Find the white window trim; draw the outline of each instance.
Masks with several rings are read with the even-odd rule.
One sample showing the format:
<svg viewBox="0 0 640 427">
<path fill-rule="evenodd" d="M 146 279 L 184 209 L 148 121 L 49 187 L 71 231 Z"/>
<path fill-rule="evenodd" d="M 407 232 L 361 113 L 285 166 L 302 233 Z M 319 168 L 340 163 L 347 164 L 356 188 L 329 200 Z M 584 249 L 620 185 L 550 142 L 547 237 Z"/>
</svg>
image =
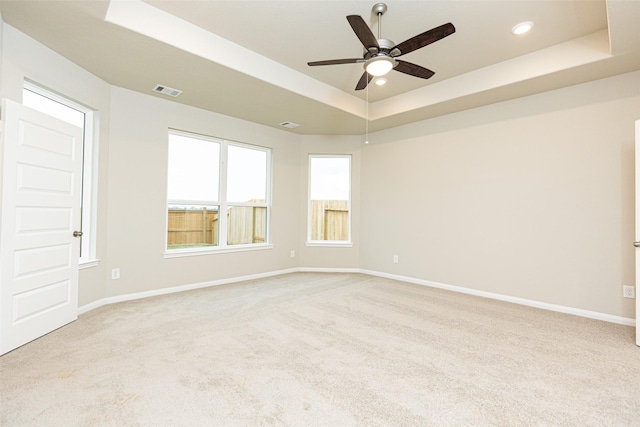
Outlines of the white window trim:
<svg viewBox="0 0 640 427">
<path fill-rule="evenodd" d="M 96 256 L 97 228 L 97 218 L 98 164 L 98 125 L 99 121 L 98 112 L 27 80 L 25 80 L 22 88 L 84 113 L 85 119 L 83 139 L 82 192 L 82 216 L 81 220 L 83 234 L 81 238 L 81 244 L 83 248 L 83 255 L 79 259 L 79 269 L 91 268 L 97 266 L 100 261 Z"/>
<path fill-rule="evenodd" d="M 195 202 L 191 201 L 167 199 L 165 206 L 165 240 L 163 258 L 176 258 L 190 256 L 251 251 L 258 250 L 272 249 L 271 237 L 272 187 L 272 149 L 268 147 L 223 139 L 176 129 L 169 129 L 167 135 L 171 134 L 220 143 L 220 169 L 218 201 Z M 168 220 L 168 209 L 169 204 L 178 204 L 213 206 L 219 206 L 219 227 L 218 246 L 211 246 L 180 249 L 168 249 L 168 234 L 167 230 Z M 266 152 L 266 203 L 253 203 L 231 202 L 226 201 L 227 163 L 227 149 L 229 145 L 260 150 Z M 265 227 L 265 243 L 234 245 L 227 245 L 227 215 L 220 214 L 232 206 L 263 207 L 267 209 L 267 215 Z"/>
<path fill-rule="evenodd" d="M 212 249 L 211 247 L 195 248 L 184 249 L 166 250 L 164 251 L 163 256 L 165 259 L 186 257 L 226 253 L 242 252 L 273 249 L 273 244 L 268 243 L 266 244 L 234 245 L 223 248 Z"/>
<path fill-rule="evenodd" d="M 306 244 L 307 247 L 353 247 L 353 243 L 350 241 L 330 241 L 326 240 L 328 241 L 307 241 Z"/>
<path fill-rule="evenodd" d="M 95 267 L 99 264 L 100 260 L 101 259 L 92 259 L 94 260 L 80 261 L 79 264 L 79 268 L 80 270 L 90 268 Z"/>
<path fill-rule="evenodd" d="M 308 186 L 307 191 L 307 222 L 306 245 L 310 247 L 314 246 L 319 247 L 353 247 L 352 234 L 352 209 L 351 205 L 352 193 L 352 164 L 353 160 L 351 154 L 309 154 L 307 167 L 308 169 L 308 177 L 307 182 Z M 347 204 L 348 212 L 348 240 L 344 241 L 326 240 L 311 240 L 311 217 L 310 213 L 311 209 L 311 158 L 349 158 L 349 192 Z"/>
</svg>

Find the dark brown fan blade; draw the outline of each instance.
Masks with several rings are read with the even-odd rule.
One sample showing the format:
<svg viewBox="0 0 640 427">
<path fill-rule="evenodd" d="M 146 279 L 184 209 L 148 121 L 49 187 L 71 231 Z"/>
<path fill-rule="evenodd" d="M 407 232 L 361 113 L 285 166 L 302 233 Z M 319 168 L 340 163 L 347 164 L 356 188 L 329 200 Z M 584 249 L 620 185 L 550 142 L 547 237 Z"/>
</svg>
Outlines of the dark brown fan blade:
<svg viewBox="0 0 640 427">
<path fill-rule="evenodd" d="M 373 76 L 369 74 L 365 71 L 355 87 L 355 90 L 361 90 L 365 89 L 368 84 L 373 78 Z"/>
<path fill-rule="evenodd" d="M 395 46 L 395 48 L 399 49 L 401 53 L 395 56 L 401 56 L 408 53 L 428 45 L 454 33 L 456 29 L 452 23 L 447 23 L 418 35 L 411 38 Z"/>
<path fill-rule="evenodd" d="M 375 47 L 379 50 L 379 45 L 376 38 L 366 23 L 361 16 L 357 15 L 348 15 L 347 19 L 353 30 L 365 48 L 368 49 L 371 47 Z"/>
<path fill-rule="evenodd" d="M 393 69 L 405 74 L 425 79 L 432 77 L 435 73 L 435 72 L 415 64 L 400 60 L 396 60 L 397 66 Z"/>
<path fill-rule="evenodd" d="M 340 59 L 328 60 L 320 61 L 308 62 L 309 67 L 310 66 L 334 65 L 343 64 L 348 64 L 360 62 L 364 62 L 364 58 L 352 58 L 348 59 Z"/>
</svg>

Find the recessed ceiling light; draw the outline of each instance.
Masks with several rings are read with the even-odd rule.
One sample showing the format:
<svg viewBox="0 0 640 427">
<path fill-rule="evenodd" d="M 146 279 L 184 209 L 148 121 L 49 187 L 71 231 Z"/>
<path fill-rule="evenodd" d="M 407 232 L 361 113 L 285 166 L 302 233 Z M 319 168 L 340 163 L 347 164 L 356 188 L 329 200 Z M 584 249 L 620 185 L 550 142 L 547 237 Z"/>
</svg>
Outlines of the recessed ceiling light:
<svg viewBox="0 0 640 427">
<path fill-rule="evenodd" d="M 534 23 L 530 21 L 526 21 L 518 24 L 512 28 L 512 33 L 515 35 L 521 35 L 526 33 L 530 31 L 534 25 Z"/>
<path fill-rule="evenodd" d="M 378 78 L 375 80 L 375 84 L 379 86 L 386 84 L 387 80 L 384 78 Z"/>
</svg>

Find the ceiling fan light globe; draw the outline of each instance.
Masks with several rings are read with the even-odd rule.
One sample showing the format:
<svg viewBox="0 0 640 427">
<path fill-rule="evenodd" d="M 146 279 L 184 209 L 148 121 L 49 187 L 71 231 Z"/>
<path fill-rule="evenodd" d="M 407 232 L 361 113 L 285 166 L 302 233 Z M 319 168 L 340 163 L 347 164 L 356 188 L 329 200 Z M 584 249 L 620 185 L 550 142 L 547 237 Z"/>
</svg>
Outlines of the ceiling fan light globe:
<svg viewBox="0 0 640 427">
<path fill-rule="evenodd" d="M 369 75 L 376 76 L 376 77 L 385 75 L 394 67 L 394 63 L 393 58 L 383 56 L 381 57 L 375 57 L 368 60 L 365 64 L 365 69 Z"/>
</svg>

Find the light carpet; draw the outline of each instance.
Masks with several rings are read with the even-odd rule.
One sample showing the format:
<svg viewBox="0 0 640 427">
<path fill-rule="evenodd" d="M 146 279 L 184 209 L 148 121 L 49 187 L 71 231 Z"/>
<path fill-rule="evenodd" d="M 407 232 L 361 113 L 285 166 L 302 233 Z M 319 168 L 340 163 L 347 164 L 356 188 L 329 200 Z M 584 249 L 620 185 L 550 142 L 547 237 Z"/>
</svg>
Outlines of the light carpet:
<svg viewBox="0 0 640 427">
<path fill-rule="evenodd" d="M 71 324 L 0 357 L 0 426 L 569 426 L 640 425 L 640 349 L 634 345 L 634 328 L 360 274 L 297 273 L 105 306 L 85 314 Z"/>
</svg>

